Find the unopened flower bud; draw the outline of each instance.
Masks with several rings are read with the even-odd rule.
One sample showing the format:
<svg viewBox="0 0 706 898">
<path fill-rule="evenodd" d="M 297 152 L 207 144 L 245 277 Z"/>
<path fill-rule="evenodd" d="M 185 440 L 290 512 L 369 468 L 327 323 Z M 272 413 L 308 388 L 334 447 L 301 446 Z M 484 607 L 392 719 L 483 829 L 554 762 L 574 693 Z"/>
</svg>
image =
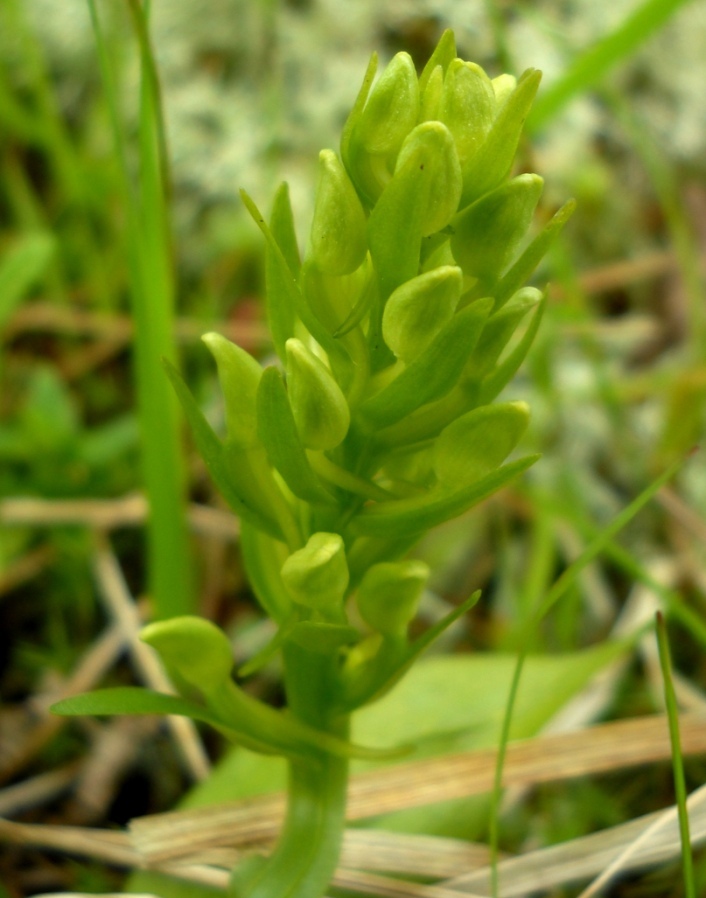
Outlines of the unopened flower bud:
<svg viewBox="0 0 706 898">
<path fill-rule="evenodd" d="M 430 573 L 428 565 L 418 559 L 399 562 L 381 563 L 374 565 L 366 571 L 358 590 L 357 603 L 361 616 L 372 629 L 386 635 L 395 636 L 404 635 L 409 624 L 416 614 L 420 599 Z"/>
<path fill-rule="evenodd" d="M 281 576 L 293 600 L 299 604 L 324 613 L 335 612 L 340 609 L 349 581 L 349 574 L 343 540 L 339 534 L 318 532 L 312 535 L 305 546 L 291 554 L 282 567 Z"/>
<path fill-rule="evenodd" d="M 256 394 L 262 373 L 261 365 L 246 351 L 217 333 L 212 332 L 203 335 L 202 339 L 215 359 L 225 403 L 225 413 L 229 441 L 245 449 L 257 442 Z"/>
<path fill-rule="evenodd" d="M 218 687 L 230 677 L 233 661 L 232 649 L 226 634 L 207 619 L 194 616 L 182 616 L 149 624 L 140 632 L 140 639 L 154 648 L 159 654 L 168 669 L 176 673 L 182 680 L 206 693 Z"/>
<path fill-rule="evenodd" d="M 442 122 L 433 121 L 419 124 L 407 137 L 398 156 L 395 177 L 416 168 L 425 173 L 427 205 L 424 214 L 422 235 L 427 236 L 440 230 L 447 225 L 457 210 L 461 194 L 462 183 L 460 165 L 452 134 Z"/>
<path fill-rule="evenodd" d="M 460 297 L 462 286 L 462 271 L 456 266 L 444 266 L 429 271 L 406 282 L 392 293 L 386 304 L 382 321 L 382 331 L 385 342 L 397 357 L 410 362 L 424 349 L 451 318 Z"/>
<path fill-rule="evenodd" d="M 490 130 L 496 112 L 496 100 L 492 82 L 482 68 L 476 64 L 455 59 L 449 67 L 444 80 L 439 112 L 439 119 L 446 124 L 453 136 L 462 167 L 470 157 L 472 157 L 485 140 Z"/>
<path fill-rule="evenodd" d="M 433 452 L 434 470 L 441 485 L 455 490 L 475 482 L 498 468 L 515 447 L 526 428 L 529 420 L 529 408 L 525 402 L 510 402 L 483 406 L 464 414 L 445 428 L 435 442 Z"/>
<path fill-rule="evenodd" d="M 543 179 L 536 174 L 522 174 L 481 198 L 458 214 L 453 224 L 454 233 L 451 239 L 451 247 L 454 257 L 465 273 L 490 283 L 499 277 L 508 266 L 521 240 L 526 234 L 543 188 Z"/>
<path fill-rule="evenodd" d="M 346 167 L 359 194 L 368 205 L 373 206 L 392 176 L 398 152 L 407 135 L 417 123 L 419 112 L 419 85 L 415 69 L 410 56 L 406 53 L 399 53 L 391 61 L 372 89 L 364 105 L 357 104 L 349 119 L 342 143 L 342 152 Z"/>
<path fill-rule="evenodd" d="M 318 358 L 297 338 L 290 338 L 286 344 L 286 364 L 289 399 L 301 442 L 306 448 L 318 450 L 332 449 L 340 444 L 346 436 L 350 422 L 350 411 L 345 397 L 330 371 L 322 361 Z"/>
<path fill-rule="evenodd" d="M 311 232 L 311 256 L 320 270 L 327 274 L 336 275 L 348 274 L 360 266 L 367 252 L 366 237 L 366 218 L 358 196 L 343 166 L 335 153 L 330 150 L 322 150 L 320 154 L 319 176 Z"/>
<path fill-rule="evenodd" d="M 368 153 L 374 155 L 395 155 L 409 132 L 417 122 L 419 107 L 419 97 L 418 80 L 413 61 L 408 53 L 400 52 L 394 56 L 374 86 L 363 110 L 357 129 L 357 138 L 362 148 Z"/>
<path fill-rule="evenodd" d="M 517 79 L 511 74 L 504 73 L 492 79 L 492 84 L 497 106 L 500 107 L 516 88 L 517 84 Z"/>
</svg>

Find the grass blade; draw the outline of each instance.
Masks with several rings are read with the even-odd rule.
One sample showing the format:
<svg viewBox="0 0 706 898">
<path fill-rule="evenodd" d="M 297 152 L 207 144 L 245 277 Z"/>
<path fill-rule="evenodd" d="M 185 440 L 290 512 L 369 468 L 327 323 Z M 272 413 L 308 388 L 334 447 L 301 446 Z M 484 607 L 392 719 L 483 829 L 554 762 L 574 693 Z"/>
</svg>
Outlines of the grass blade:
<svg viewBox="0 0 706 898">
<path fill-rule="evenodd" d="M 696 898 L 689 820 L 686 804 L 687 798 L 679 725 L 677 701 L 673 683 L 671 659 L 664 616 L 658 612 L 656 618 L 656 631 L 660 661 L 664 682 L 665 701 L 669 725 L 674 781 L 678 813 L 685 894 L 686 898 Z"/>
<path fill-rule="evenodd" d="M 602 38 L 577 56 L 560 80 L 543 92 L 537 100 L 528 119 L 527 128 L 530 133 L 538 131 L 557 115 L 564 106 L 575 96 L 595 86 L 612 67 L 628 57 L 673 15 L 688 0 L 646 0 L 615 30 Z"/>
<path fill-rule="evenodd" d="M 133 313 L 135 317 L 135 372 L 139 421 L 141 426 L 143 475 L 150 509 L 148 524 L 149 586 L 159 618 L 188 613 L 193 607 L 190 554 L 185 521 L 185 481 L 181 454 L 179 420 L 175 401 L 161 367 L 161 358 L 174 359 L 173 321 L 174 287 L 166 196 L 166 158 L 157 79 L 148 37 L 145 14 L 137 3 L 130 3 L 130 9 L 139 45 L 142 69 L 142 81 L 139 126 L 139 177 L 136 184 L 131 177 L 109 52 L 94 0 L 88 0 L 97 46 L 116 152 L 120 165 L 127 205 L 127 245 Z"/>
</svg>

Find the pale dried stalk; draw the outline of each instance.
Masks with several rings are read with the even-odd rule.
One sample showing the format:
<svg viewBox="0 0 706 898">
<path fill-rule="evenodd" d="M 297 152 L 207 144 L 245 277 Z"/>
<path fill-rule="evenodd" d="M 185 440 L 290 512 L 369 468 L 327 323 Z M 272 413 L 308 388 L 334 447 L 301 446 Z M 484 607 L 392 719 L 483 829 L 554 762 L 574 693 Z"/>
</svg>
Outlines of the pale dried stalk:
<svg viewBox="0 0 706 898">
<path fill-rule="evenodd" d="M 19 772 L 66 723 L 66 719 L 50 714 L 48 709 L 50 704 L 92 688 L 114 664 L 124 648 L 123 634 L 117 626 L 111 626 L 91 645 L 68 680 L 63 684 L 59 691 L 32 702 L 40 716 L 39 722 L 28 734 L 9 750 L 5 750 L 0 757 L 0 779 L 7 779 Z"/>
<path fill-rule="evenodd" d="M 499 864 L 500 895 L 504 898 L 514 898 L 587 879 L 598 874 L 629 873 L 660 863 L 675 859 L 680 854 L 680 840 L 675 810 L 671 808 L 666 811 L 656 812 L 606 830 L 505 860 Z M 447 886 L 462 891 L 467 897 L 469 889 L 486 897 L 490 892 L 490 870 L 486 868 L 454 878 L 446 882 Z M 701 804 L 694 803 L 699 793 L 693 793 L 689 804 L 692 841 L 694 845 L 706 840 L 706 807 L 700 795 Z M 592 889 L 583 893 L 581 898 L 596 894 Z M 600 888 L 608 881 L 601 874 Z"/>
<path fill-rule="evenodd" d="M 62 767 L 43 773 L 0 790 L 0 817 L 12 816 L 30 808 L 42 805 L 52 800 L 69 788 L 74 781 L 83 763 L 82 761 L 74 761 Z"/>
<path fill-rule="evenodd" d="M 99 538 L 99 547 L 94 556 L 94 570 L 101 594 L 111 613 L 123 631 L 125 639 L 143 681 L 150 687 L 159 691 L 173 694 L 174 690 L 154 651 L 138 639 L 143 624 L 135 602 L 129 591 L 118 562 L 106 539 Z M 210 764 L 194 723 L 189 718 L 169 716 L 166 721 L 193 777 L 197 780 L 206 779 L 210 770 Z"/>
<path fill-rule="evenodd" d="M 122 832 L 68 826 L 19 823 L 0 818 L 0 840 L 15 845 L 58 851 L 77 856 L 88 857 L 105 863 L 128 868 L 136 868 L 141 866 L 141 856 L 131 845 L 128 837 Z"/>
<path fill-rule="evenodd" d="M 649 851 L 649 860 L 654 863 L 661 858 L 654 858 L 654 852 L 650 850 L 657 834 L 662 842 L 670 838 L 674 846 L 672 854 L 680 849 L 680 834 L 678 828 L 678 808 L 674 806 L 657 815 L 656 819 L 646 828 L 644 832 L 620 853 L 581 894 L 578 898 L 592 898 L 600 893 L 606 885 L 620 873 L 632 868 L 642 855 Z M 692 794 L 687 801 L 687 810 L 689 817 L 690 840 L 693 845 L 706 838 L 706 785 Z"/>
<path fill-rule="evenodd" d="M 7 526 L 23 526 L 48 527 L 70 524 L 82 525 L 105 531 L 127 526 L 139 526 L 145 522 L 149 508 L 143 494 L 131 493 L 117 499 L 53 500 L 30 497 L 9 498 L 0 501 L 0 524 Z M 239 532 L 237 519 L 229 512 L 208 506 L 193 503 L 188 506 L 188 519 L 193 530 L 202 535 L 231 540 L 237 538 Z"/>
<path fill-rule="evenodd" d="M 543 737 L 512 743 L 508 746 L 503 783 L 510 786 L 556 781 L 663 760 L 672 756 L 666 717 L 654 716 L 604 724 L 577 732 Z M 349 794 L 347 818 L 353 820 L 376 816 L 394 811 L 487 792 L 492 788 L 496 759 L 495 748 L 385 767 L 352 778 Z M 283 795 L 269 795 L 214 807 L 142 817 L 132 821 L 130 827 L 134 843 L 150 863 L 160 863 L 222 845 L 241 846 L 274 839 L 279 829 L 284 809 Z M 680 717 L 683 755 L 706 753 L 706 715 L 691 712 Z"/>
</svg>

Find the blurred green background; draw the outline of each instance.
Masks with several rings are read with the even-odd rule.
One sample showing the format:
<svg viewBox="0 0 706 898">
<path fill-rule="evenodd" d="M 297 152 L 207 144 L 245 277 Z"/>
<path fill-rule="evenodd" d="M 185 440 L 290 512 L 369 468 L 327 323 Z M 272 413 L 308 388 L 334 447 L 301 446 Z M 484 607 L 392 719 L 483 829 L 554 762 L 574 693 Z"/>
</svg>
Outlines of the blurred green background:
<svg viewBox="0 0 706 898">
<path fill-rule="evenodd" d="M 531 356 L 507 395 L 529 401 L 534 419 L 524 448 L 544 455 L 523 481 L 480 510 L 431 536 L 420 549 L 437 571 L 422 614 L 428 622 L 478 586 L 485 592 L 471 620 L 453 631 L 442 650 L 512 652 L 549 587 L 611 519 L 667 467 L 702 441 L 706 400 L 706 5 L 697 2 L 434 0 L 152 0 L 150 27 L 154 71 L 134 2 L 97 2 L 99 42 L 85 0 L 5 0 L 0 6 L 0 633 L 0 776 L 5 784 L 72 765 L 97 739 L 97 728 L 47 724 L 42 696 L 57 694 L 110 627 L 111 609 L 98 561 L 107 544 L 133 597 L 151 596 L 158 615 L 194 610 L 216 619 L 232 633 L 240 660 L 252 655 L 270 635 L 247 592 L 237 553 L 237 533 L 181 426 L 159 364 L 160 355 L 177 357 L 194 392 L 214 423 L 223 416 L 214 371 L 198 337 L 217 329 L 263 359 L 270 351 L 262 309 L 262 246 L 237 196 L 242 186 L 266 209 L 281 179 L 289 182 L 301 241 L 306 238 L 319 148 L 335 147 L 373 49 L 385 60 L 403 49 L 422 67 L 444 28 L 454 28 L 460 57 L 481 63 L 492 76 L 536 66 L 545 74 L 521 154 L 521 166 L 546 178 L 540 217 L 544 221 L 571 195 L 579 209 L 535 280 L 550 287 L 547 313 Z M 683 707 L 699 706 L 705 686 L 706 464 L 697 452 L 663 491 L 570 587 L 530 645 L 537 653 L 573 653 L 634 629 L 661 604 L 670 622 Z M 169 808 L 192 778 L 164 731 L 151 729 L 115 758 L 102 801 L 89 810 L 75 798 L 78 773 L 30 815 L 40 821 L 123 823 L 131 816 Z M 507 839 L 550 841 L 631 817 L 672 801 L 667 767 L 565 793 L 541 789 L 509 828 Z M 120 876 L 101 867 L 0 850 L 0 874 L 12 898 L 50 888 L 107 890 Z M 653 657 L 641 642 L 580 721 L 626 716 L 661 708 Z M 105 669 L 111 682 L 129 682 L 132 668 L 117 652 Z M 253 688 L 277 699 L 277 668 L 265 672 Z M 699 782 L 704 766 L 690 761 L 691 782 Z M 551 700 L 533 732 L 557 710 Z M 213 758 L 223 747 L 206 742 Z"/>
</svg>

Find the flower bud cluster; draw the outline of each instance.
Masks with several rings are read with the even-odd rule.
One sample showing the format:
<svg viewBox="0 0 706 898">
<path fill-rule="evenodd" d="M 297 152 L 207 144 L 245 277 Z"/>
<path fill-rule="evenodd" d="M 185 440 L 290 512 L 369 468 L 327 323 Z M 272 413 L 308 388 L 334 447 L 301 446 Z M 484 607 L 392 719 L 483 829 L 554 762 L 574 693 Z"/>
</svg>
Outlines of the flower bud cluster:
<svg viewBox="0 0 706 898">
<path fill-rule="evenodd" d="M 340 653 L 341 680 L 333 690 L 348 709 L 374 697 L 408 660 L 407 632 L 429 573 L 422 562 L 399 560 L 427 530 L 468 510 L 529 466 L 532 456 L 508 461 L 529 422 L 524 402 L 494 402 L 524 360 L 544 308 L 542 293 L 524 285 L 573 209 L 567 203 L 532 240 L 528 236 L 543 183 L 535 174 L 511 174 L 523 125 L 539 84 L 539 72 L 491 78 L 477 65 L 457 58 L 452 33 L 445 33 L 420 76 L 406 52 L 397 54 L 375 82 L 376 58 L 372 60 L 342 135 L 340 153 L 322 150 L 312 222 L 305 257 L 301 259 L 286 184 L 279 189 L 269 224 L 246 194 L 242 198 L 266 239 L 267 316 L 281 365 L 263 370 L 246 352 L 213 333 L 203 338 L 215 359 L 225 399 L 227 439 L 219 440 L 177 383 L 202 454 L 222 491 L 242 521 L 244 562 L 262 606 L 279 622 L 281 644 L 289 639 L 313 651 Z"/>
</svg>

